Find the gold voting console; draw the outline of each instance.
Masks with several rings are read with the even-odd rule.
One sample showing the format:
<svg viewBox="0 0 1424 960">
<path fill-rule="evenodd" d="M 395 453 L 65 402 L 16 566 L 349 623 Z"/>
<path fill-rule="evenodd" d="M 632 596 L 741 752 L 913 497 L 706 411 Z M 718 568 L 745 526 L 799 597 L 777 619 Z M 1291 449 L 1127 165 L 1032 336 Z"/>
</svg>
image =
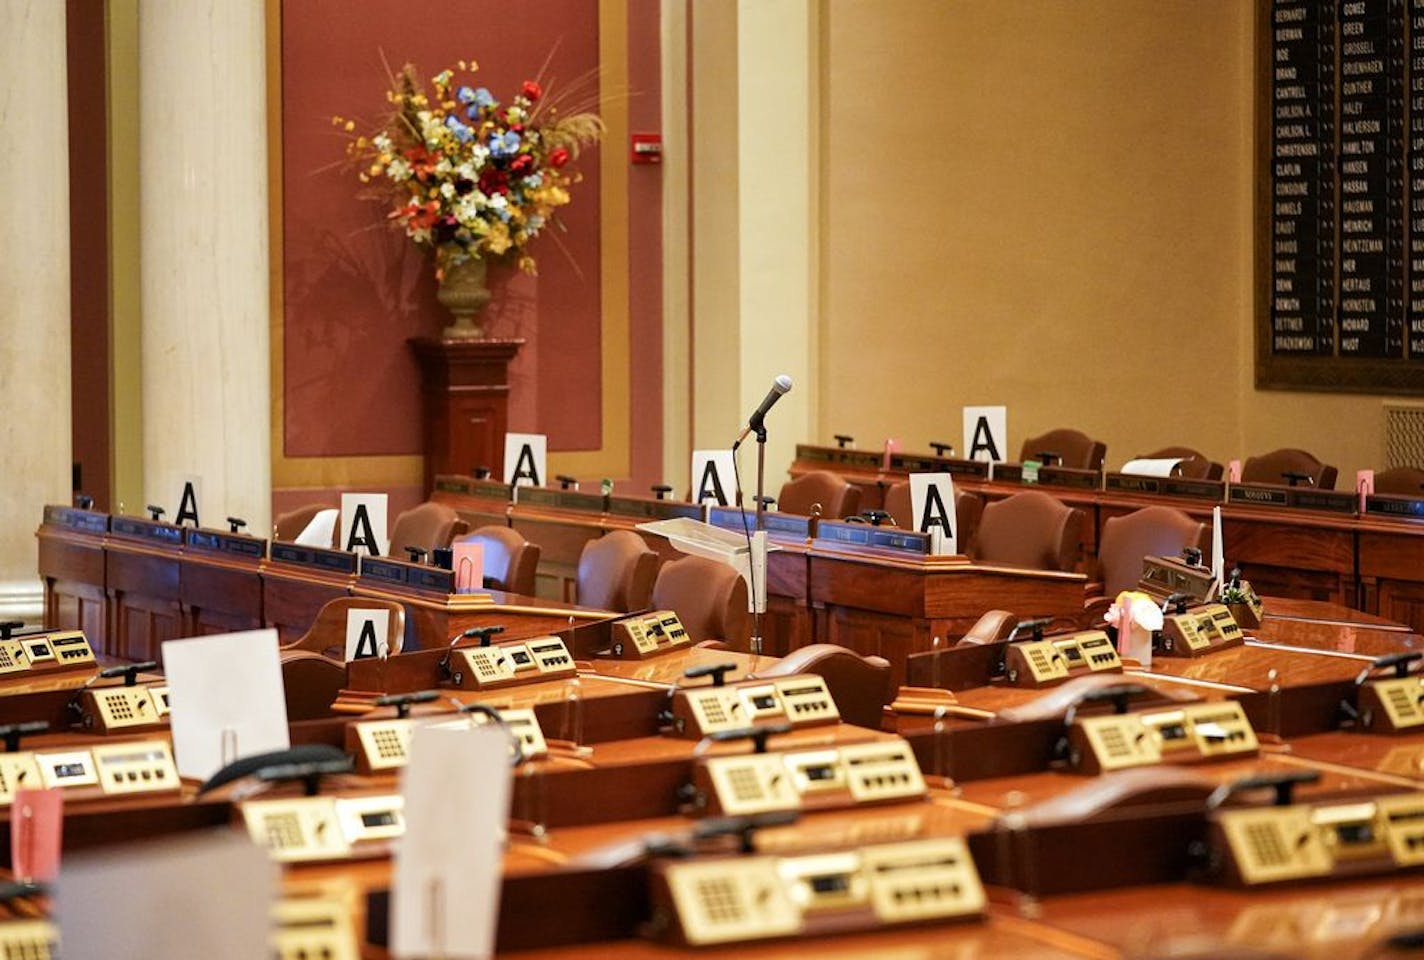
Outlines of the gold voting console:
<svg viewBox="0 0 1424 960">
<path fill-rule="evenodd" d="M 675 693 L 671 709 L 674 733 L 698 739 L 716 733 L 772 724 L 787 724 L 794 728 L 834 723 L 840 721 L 840 714 L 824 679 L 812 673 L 770 680 L 750 680 L 731 684 L 680 688 Z"/>
<path fill-rule="evenodd" d="M 574 660 L 561 638 L 549 636 L 514 644 L 458 647 L 451 649 L 448 664 L 450 685 L 460 688 L 488 689 L 528 682 L 572 677 L 577 672 Z"/>
<path fill-rule="evenodd" d="M 675 612 L 666 610 L 661 610 L 616 621 L 612 625 L 613 642 L 610 651 L 613 656 L 628 659 L 646 659 L 690 646 L 691 640 Z"/>
<path fill-rule="evenodd" d="M 61 631 L 0 640 L 0 676 L 9 676 L 22 673 L 36 673 L 90 667 L 95 663 L 94 652 L 82 631 Z"/>
<path fill-rule="evenodd" d="M 1217 758 L 1255 755 L 1259 749 L 1258 740 L 1241 704 L 1235 701 L 1211 701 L 1182 706 L 1170 710 L 1119 714 L 1078 718 L 1069 726 L 1070 764 L 1081 772 L 1090 774 L 1162 763 L 1187 763 Z"/>
<path fill-rule="evenodd" d="M 28 788 L 60 788 L 65 790 L 67 799 L 177 792 L 181 786 L 169 742 L 157 739 L 100 744 L 88 747 L 59 750 L 41 750 L 0 754 L 0 804 L 10 805 L 17 790 Z"/>
<path fill-rule="evenodd" d="M 418 725 L 462 725 L 486 722 L 487 718 L 479 714 L 467 714 L 453 719 L 447 713 L 413 717 L 399 717 L 355 722 L 346 728 L 346 750 L 355 754 L 358 772 L 369 774 L 399 769 L 407 765 L 410 742 Z M 511 734 L 519 740 L 521 753 L 524 759 L 536 759 L 548 755 L 548 747 L 535 713 L 531 708 L 506 708 L 498 711 L 500 718 Z"/>
<path fill-rule="evenodd" d="M 967 847 L 960 838 L 937 838 L 835 851 L 785 856 L 755 855 L 660 862 L 653 871 L 654 925 L 661 927 L 665 936 L 692 946 L 869 929 L 879 926 L 979 916 L 985 908 L 985 894 Z"/>
<path fill-rule="evenodd" d="M 241 816 L 253 841 L 267 850 L 274 860 L 284 863 L 336 860 L 385 855 L 389 841 L 404 834 L 403 798 L 399 795 L 380 795 L 345 797 L 316 796 L 247 801 L 241 804 Z"/>
<path fill-rule="evenodd" d="M 1161 647 L 1154 652 L 1167 657 L 1196 657 L 1244 643 L 1245 638 L 1231 611 L 1224 604 L 1210 603 L 1164 616 Z"/>
<path fill-rule="evenodd" d="M 756 753 L 706 758 L 694 771 L 694 785 L 709 812 L 740 816 L 774 812 L 839 808 L 923 798 L 927 790 L 912 748 L 902 740 L 896 739 L 800 751 Z"/>
<path fill-rule="evenodd" d="M 1123 668 L 1119 655 L 1106 633 L 1100 630 L 1089 630 L 1038 639 L 1009 643 L 1005 655 L 1005 674 L 1010 684 L 1018 687 L 1039 688 L 1056 685 L 1078 676 L 1096 673 L 1121 673 Z"/>
</svg>

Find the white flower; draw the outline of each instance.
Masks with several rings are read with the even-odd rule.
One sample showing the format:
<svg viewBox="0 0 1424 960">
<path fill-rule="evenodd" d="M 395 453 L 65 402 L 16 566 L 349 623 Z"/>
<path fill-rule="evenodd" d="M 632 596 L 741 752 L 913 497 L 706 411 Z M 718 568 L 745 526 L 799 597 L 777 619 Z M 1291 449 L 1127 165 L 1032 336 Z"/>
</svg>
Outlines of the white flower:
<svg viewBox="0 0 1424 960">
<path fill-rule="evenodd" d="M 376 134 L 372 139 L 372 145 L 379 153 L 390 153 L 392 150 L 392 143 L 388 135 L 384 133 Z"/>
<path fill-rule="evenodd" d="M 446 182 L 441 184 L 439 189 L 442 196 L 448 200 L 455 196 L 455 189 L 453 184 L 449 182 Z"/>
<path fill-rule="evenodd" d="M 402 182 L 409 179 L 412 172 L 409 164 L 403 157 L 395 157 L 388 165 L 386 169 L 387 175 L 390 179 L 396 182 Z"/>
</svg>

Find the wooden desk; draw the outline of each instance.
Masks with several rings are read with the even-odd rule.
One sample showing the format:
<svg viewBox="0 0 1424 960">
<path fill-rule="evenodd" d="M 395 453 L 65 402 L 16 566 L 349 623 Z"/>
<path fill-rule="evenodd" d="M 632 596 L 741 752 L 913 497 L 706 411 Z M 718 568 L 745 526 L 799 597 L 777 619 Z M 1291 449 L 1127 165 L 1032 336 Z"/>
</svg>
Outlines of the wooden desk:
<svg viewBox="0 0 1424 960">
<path fill-rule="evenodd" d="M 97 652 L 113 653 L 106 645 L 109 629 L 110 614 L 104 553 L 108 535 L 109 518 L 107 514 L 58 506 L 46 506 L 40 528 L 36 532 L 38 544 L 38 572 L 44 584 L 44 615 L 46 624 L 83 630 Z"/>
</svg>

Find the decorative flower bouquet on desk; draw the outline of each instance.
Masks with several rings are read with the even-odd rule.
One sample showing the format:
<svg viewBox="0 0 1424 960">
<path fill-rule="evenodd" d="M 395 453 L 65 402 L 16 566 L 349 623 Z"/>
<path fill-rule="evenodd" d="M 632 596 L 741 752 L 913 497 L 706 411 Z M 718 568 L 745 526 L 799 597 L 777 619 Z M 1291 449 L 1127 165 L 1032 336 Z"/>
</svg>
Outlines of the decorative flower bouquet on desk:
<svg viewBox="0 0 1424 960">
<path fill-rule="evenodd" d="M 440 302 L 455 316 L 455 323 L 444 330 L 445 337 L 481 337 L 484 333 L 476 318 L 490 300 L 485 274 L 490 260 L 514 260 L 523 271 L 535 274 L 535 261 L 526 249 L 529 242 L 556 221 L 556 209 L 571 202 L 570 187 L 581 178 L 572 166 L 582 147 L 599 141 L 604 129 L 600 117 L 585 110 L 562 111 L 557 98 L 547 97 L 537 81 L 527 81 L 507 105 L 499 103 L 486 88 L 458 84 L 455 71 L 447 69 L 432 77 L 427 90 L 409 64 L 394 77 L 387 98 L 395 110 L 373 134 L 357 134 L 346 147 L 362 183 L 372 185 L 371 193 L 392 205 L 387 217 L 418 245 L 434 250 Z M 356 122 L 335 116 L 332 122 L 355 134 Z M 460 61 L 460 72 L 473 75 L 478 66 Z M 563 100 L 578 95 L 580 84 L 574 83 Z"/>
</svg>

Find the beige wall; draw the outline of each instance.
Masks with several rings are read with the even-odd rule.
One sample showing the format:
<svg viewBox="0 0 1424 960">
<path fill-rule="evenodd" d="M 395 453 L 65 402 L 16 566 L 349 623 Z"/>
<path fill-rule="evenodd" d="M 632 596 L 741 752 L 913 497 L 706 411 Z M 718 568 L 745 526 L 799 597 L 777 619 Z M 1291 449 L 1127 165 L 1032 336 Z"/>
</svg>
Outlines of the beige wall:
<svg viewBox="0 0 1424 960">
<path fill-rule="evenodd" d="M 932 439 L 959 442 L 961 405 L 1007 403 L 1011 451 L 1026 437 L 1056 426 L 1075 426 L 1107 441 L 1110 465 L 1168 443 L 1186 443 L 1222 460 L 1279 446 L 1303 446 L 1342 468 L 1342 477 L 1381 460 L 1380 399 L 1256 391 L 1252 383 L 1253 5 L 1236 0 L 1152 3 L 1135 0 L 944 2 L 940 0 L 829 0 L 826 29 L 823 367 L 818 441 L 840 431 L 873 448 L 891 433 L 919 451 Z"/>
</svg>

